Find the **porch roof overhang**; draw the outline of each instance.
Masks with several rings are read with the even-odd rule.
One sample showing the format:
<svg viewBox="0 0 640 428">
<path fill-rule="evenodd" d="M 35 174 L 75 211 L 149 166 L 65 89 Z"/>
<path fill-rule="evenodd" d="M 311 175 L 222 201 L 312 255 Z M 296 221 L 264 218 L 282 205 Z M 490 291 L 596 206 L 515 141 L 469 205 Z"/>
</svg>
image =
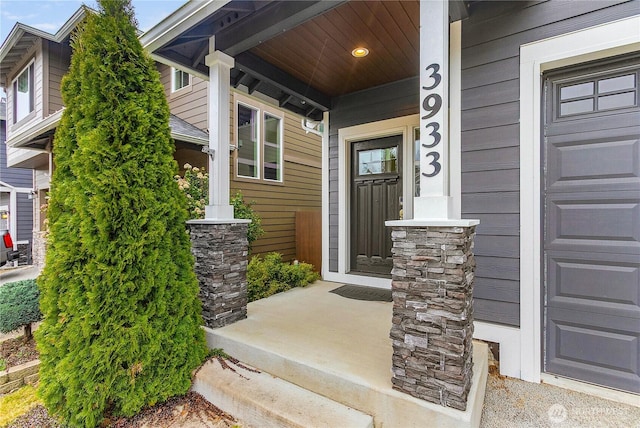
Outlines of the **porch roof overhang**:
<svg viewBox="0 0 640 428">
<path fill-rule="evenodd" d="M 311 119 L 320 120 L 324 112 L 330 110 L 335 97 L 414 76 L 419 72 L 419 0 L 396 2 L 369 2 L 336 0 L 300 1 L 207 0 L 189 2 L 142 36 L 141 41 L 157 60 L 208 80 L 208 68 L 203 60 L 209 52 L 211 36 L 215 36 L 215 49 L 235 58 L 235 66 L 231 71 L 231 85 L 235 87 L 244 86 L 250 94 L 256 91 L 278 100 L 279 106 Z M 450 0 L 450 21 L 462 20 L 468 16 L 468 1 Z M 371 52 L 366 58 L 354 58 L 350 51 L 359 46 L 367 47 Z"/>
</svg>

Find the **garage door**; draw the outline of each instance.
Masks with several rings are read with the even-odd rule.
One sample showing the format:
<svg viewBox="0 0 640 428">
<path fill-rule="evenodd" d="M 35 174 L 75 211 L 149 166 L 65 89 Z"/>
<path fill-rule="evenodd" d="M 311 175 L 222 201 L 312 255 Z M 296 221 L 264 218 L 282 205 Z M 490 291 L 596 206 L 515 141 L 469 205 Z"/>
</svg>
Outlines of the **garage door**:
<svg viewBox="0 0 640 428">
<path fill-rule="evenodd" d="M 546 372 L 640 394 L 640 112 L 639 105 L 640 57 L 628 58 L 564 70 L 547 75 L 545 79 L 544 180 L 544 326 L 544 368 Z"/>
</svg>

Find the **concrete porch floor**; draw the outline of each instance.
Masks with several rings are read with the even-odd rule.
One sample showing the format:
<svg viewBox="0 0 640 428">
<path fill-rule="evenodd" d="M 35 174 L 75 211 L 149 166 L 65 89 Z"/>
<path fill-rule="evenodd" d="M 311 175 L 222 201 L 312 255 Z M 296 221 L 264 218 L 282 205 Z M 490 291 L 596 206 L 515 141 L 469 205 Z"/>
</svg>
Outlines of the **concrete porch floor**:
<svg viewBox="0 0 640 428">
<path fill-rule="evenodd" d="M 376 427 L 424 427 L 429 426 L 448 427 L 478 427 L 480 422 L 487 378 L 487 360 L 488 350 L 485 344 L 474 342 L 474 372 L 467 410 L 463 412 L 426 402 L 392 389 L 391 378 L 392 349 L 390 335 L 392 304 L 348 299 L 329 292 L 343 284 L 318 281 L 305 289 L 296 289 L 248 304 L 248 319 L 217 329 L 206 329 L 208 345 L 212 348 L 221 348 L 230 355 L 265 372 L 372 416 Z"/>
</svg>

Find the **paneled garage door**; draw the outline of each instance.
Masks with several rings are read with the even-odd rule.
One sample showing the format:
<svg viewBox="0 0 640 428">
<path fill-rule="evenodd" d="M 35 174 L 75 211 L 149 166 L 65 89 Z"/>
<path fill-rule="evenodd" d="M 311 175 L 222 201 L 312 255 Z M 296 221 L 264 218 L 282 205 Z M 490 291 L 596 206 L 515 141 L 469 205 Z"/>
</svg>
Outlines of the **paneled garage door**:
<svg viewBox="0 0 640 428">
<path fill-rule="evenodd" d="M 546 372 L 640 394 L 640 111 L 639 104 L 640 58 L 636 57 L 553 72 L 545 77 L 544 182 L 544 323 L 544 368 Z"/>
</svg>

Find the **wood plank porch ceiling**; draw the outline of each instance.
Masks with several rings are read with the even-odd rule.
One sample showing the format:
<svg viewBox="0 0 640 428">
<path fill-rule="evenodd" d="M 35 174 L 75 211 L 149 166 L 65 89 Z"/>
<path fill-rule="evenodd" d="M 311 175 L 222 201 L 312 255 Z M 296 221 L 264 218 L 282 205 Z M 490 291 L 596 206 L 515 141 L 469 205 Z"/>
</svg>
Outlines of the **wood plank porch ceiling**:
<svg viewBox="0 0 640 428">
<path fill-rule="evenodd" d="M 417 75 L 419 66 L 419 0 L 374 2 L 360 1 L 348 2 L 295 27 L 252 48 L 250 52 L 319 91 L 333 97 Z M 366 47 L 371 52 L 365 58 L 354 58 L 350 52 L 357 47 Z"/>
<path fill-rule="evenodd" d="M 172 40 L 154 51 L 156 55 L 206 76 L 209 72 L 204 60 L 209 48 L 209 37 L 215 36 L 216 48 L 235 58 L 235 67 L 231 73 L 231 85 L 247 87 L 249 93 L 257 91 L 277 100 L 280 106 L 312 119 L 322 119 L 322 112 L 330 110 L 334 97 L 415 76 L 419 73 L 419 0 L 382 1 L 332 0 L 233 0 L 212 14 L 179 34 Z M 467 18 L 471 0 L 448 0 L 451 21 Z M 370 52 L 366 58 L 355 58 L 350 54 L 355 47 L 366 47 Z"/>
</svg>

